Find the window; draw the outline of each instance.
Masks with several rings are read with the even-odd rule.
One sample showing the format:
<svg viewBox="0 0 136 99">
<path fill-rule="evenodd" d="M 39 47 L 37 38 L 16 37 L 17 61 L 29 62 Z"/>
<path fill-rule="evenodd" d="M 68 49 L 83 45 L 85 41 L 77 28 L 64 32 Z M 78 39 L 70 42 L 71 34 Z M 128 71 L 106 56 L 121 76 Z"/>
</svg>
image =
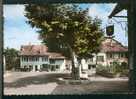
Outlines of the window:
<svg viewBox="0 0 136 99">
<path fill-rule="evenodd" d="M 29 57 L 29 61 L 33 61 L 33 57 Z"/>
<path fill-rule="evenodd" d="M 113 55 L 111 54 L 109 54 L 109 58 L 113 58 Z"/>
<path fill-rule="evenodd" d="M 89 62 L 93 62 L 93 58 L 91 58 L 87 61 Z"/>
<path fill-rule="evenodd" d="M 27 58 L 30 60 L 28 61 L 32 61 L 32 58 L 31 57 Z"/>
<path fill-rule="evenodd" d="M 125 54 L 125 58 L 128 58 L 128 54 L 126 52 Z"/>
<path fill-rule="evenodd" d="M 58 65 L 56 65 L 56 69 L 59 69 L 60 66 Z"/>
<path fill-rule="evenodd" d="M 34 58 L 33 56 L 32 61 L 36 61 L 35 56 Z"/>
<path fill-rule="evenodd" d="M 122 59 L 124 56 L 122 52 L 121 55 Z"/>
<path fill-rule="evenodd" d="M 26 64 L 24 67 L 25 68 L 27 68 Z"/>
<path fill-rule="evenodd" d="M 53 64 L 55 64 L 55 60 L 54 59 L 50 59 L 50 63 Z"/>
<path fill-rule="evenodd" d="M 123 58 L 125 55 L 125 53 L 120 53 L 120 58 Z"/>
<path fill-rule="evenodd" d="M 35 61 L 39 61 L 39 57 L 35 57 L 34 61 L 35 59 Z"/>
<path fill-rule="evenodd" d="M 95 69 L 96 67 L 96 65 L 88 65 L 88 69 Z"/>
<path fill-rule="evenodd" d="M 37 57 L 28 57 L 29 61 L 39 61 L 39 58 Z"/>
<path fill-rule="evenodd" d="M 28 61 L 28 57 L 22 57 L 22 60 L 27 62 Z"/>
<path fill-rule="evenodd" d="M 21 60 L 24 61 L 24 58 L 22 56 Z"/>
<path fill-rule="evenodd" d="M 32 70 L 33 69 L 32 65 L 29 65 L 29 69 Z"/>
<path fill-rule="evenodd" d="M 104 56 L 97 56 L 97 61 L 100 62 L 104 62 Z"/>
<path fill-rule="evenodd" d="M 47 57 L 42 57 L 42 61 L 48 61 L 48 57 L 46 56 Z"/>
<path fill-rule="evenodd" d="M 91 69 L 91 65 L 88 65 L 88 69 Z"/>
<path fill-rule="evenodd" d="M 114 53 L 108 53 L 107 55 L 107 59 L 108 58 L 112 59 L 115 58 L 116 54 Z"/>
</svg>

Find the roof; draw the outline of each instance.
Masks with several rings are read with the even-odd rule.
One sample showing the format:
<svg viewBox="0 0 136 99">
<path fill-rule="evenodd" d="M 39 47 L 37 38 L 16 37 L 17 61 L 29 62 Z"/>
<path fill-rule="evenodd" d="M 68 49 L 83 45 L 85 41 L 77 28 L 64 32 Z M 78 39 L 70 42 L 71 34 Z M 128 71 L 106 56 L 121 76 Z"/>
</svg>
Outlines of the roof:
<svg viewBox="0 0 136 99">
<path fill-rule="evenodd" d="M 20 54 L 20 55 L 25 56 L 49 56 L 49 58 L 55 59 L 58 58 L 56 59 L 65 58 L 61 53 L 51 52 L 48 51 L 48 47 L 44 45 L 23 45 L 22 47 L 21 45 Z"/>
<path fill-rule="evenodd" d="M 44 45 L 25 45 L 21 46 L 21 48 L 20 55 L 29 56 L 49 56 L 49 58 L 54 59 L 61 59 L 65 58 L 61 53 L 51 52 L 48 51 L 48 47 Z M 107 37 L 105 37 L 101 44 L 100 49 L 101 49 L 100 52 L 127 52 L 128 50 L 128 48 L 127 47 L 122 45 L 121 43 L 114 39 Z"/>
<path fill-rule="evenodd" d="M 107 37 L 102 41 L 100 48 L 102 53 L 103 52 L 127 52 L 128 50 L 129 49 L 125 46 L 124 46 L 119 42 L 114 39 Z"/>
</svg>

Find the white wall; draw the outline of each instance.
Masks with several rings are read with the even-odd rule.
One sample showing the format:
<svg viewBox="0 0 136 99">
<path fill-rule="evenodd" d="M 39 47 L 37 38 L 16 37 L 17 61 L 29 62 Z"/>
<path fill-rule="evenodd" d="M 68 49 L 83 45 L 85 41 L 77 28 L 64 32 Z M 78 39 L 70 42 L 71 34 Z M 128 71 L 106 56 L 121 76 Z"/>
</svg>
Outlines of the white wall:
<svg viewBox="0 0 136 99">
<path fill-rule="evenodd" d="M 60 61 L 56 60 L 56 64 L 60 65 L 60 70 L 65 70 L 66 68 L 65 64 L 66 66 L 66 60 L 64 59 L 65 60 L 60 60 L 62 61 L 58 60 Z"/>
<path fill-rule="evenodd" d="M 101 62 L 97 61 L 97 64 L 100 64 L 104 66 L 110 65 L 110 62 L 116 61 L 123 62 L 127 62 L 127 58 L 119 58 L 119 54 L 117 53 L 113 53 L 114 57 L 115 58 L 108 58 L 106 53 L 101 53 L 103 52 L 99 53 L 98 52 L 97 56 L 103 56 L 104 58 L 104 62 Z M 93 62 L 91 62 L 87 61 L 88 65 L 89 64 L 95 65 L 96 63 L 96 56 L 97 55 L 93 54 L 94 55 L 93 60 Z"/>
<path fill-rule="evenodd" d="M 107 60 L 106 53 L 101 53 L 103 52 L 99 53 L 98 52 L 97 56 L 95 55 L 97 54 L 93 54 L 94 58 L 93 56 L 93 62 L 89 61 L 87 61 L 87 64 L 90 64 L 95 65 L 96 63 L 96 58 L 98 56 L 103 56 L 104 58 L 104 62 L 101 62 L 97 61 L 97 64 L 101 64 L 105 66 L 106 64 L 107 66 Z"/>
<path fill-rule="evenodd" d="M 47 61 L 42 61 L 42 57 L 39 57 L 39 61 L 28 61 L 30 60 L 26 61 L 22 61 L 22 56 L 20 62 L 21 60 L 21 68 L 24 68 L 25 65 L 29 66 L 30 65 L 36 66 L 34 65 L 36 65 L 49 64 L 49 60 Z"/>
<path fill-rule="evenodd" d="M 39 69 L 40 69 L 40 65 L 46 64 L 50 64 L 50 63 L 48 58 L 48 61 L 42 61 L 42 57 L 39 57 L 39 61 L 28 61 L 30 60 L 26 61 L 22 61 L 22 56 L 20 59 L 21 63 L 20 61 L 21 65 L 21 68 L 25 68 L 23 67 L 25 66 L 29 67 L 29 65 L 32 65 L 34 70 L 35 70 L 35 67 L 37 64 L 38 68 Z M 65 64 L 66 66 L 66 60 L 64 59 L 59 60 L 61 59 L 55 59 L 55 63 L 51 65 L 59 65 L 60 66 L 60 70 L 65 70 L 66 68 Z"/>
<path fill-rule="evenodd" d="M 59 65 L 60 66 L 60 70 L 62 70 L 66 69 L 66 65 L 65 67 L 66 63 L 66 60 L 64 59 L 55 59 L 55 63 L 52 65 Z"/>
<path fill-rule="evenodd" d="M 81 62 L 81 66 L 83 67 L 81 67 L 83 70 L 87 70 L 88 69 L 88 65 L 85 59 L 82 59 Z"/>
</svg>

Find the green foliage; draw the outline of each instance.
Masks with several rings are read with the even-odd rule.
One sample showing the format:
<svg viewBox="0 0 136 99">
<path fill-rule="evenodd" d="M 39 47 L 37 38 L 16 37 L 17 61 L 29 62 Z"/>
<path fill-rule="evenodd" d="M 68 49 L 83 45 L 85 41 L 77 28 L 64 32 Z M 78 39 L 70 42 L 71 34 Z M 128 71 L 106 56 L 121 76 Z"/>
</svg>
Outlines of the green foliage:
<svg viewBox="0 0 136 99">
<path fill-rule="evenodd" d="M 50 51 L 62 52 L 65 56 L 69 57 L 72 61 L 72 72 L 73 74 L 75 69 L 74 56 L 84 57 L 84 58 L 90 55 L 92 54 L 90 53 L 98 52 L 99 50 L 99 45 L 102 39 L 103 33 L 104 32 L 100 30 L 101 20 L 97 18 L 96 17 L 93 21 L 88 15 L 88 9 L 81 9 L 78 5 L 72 4 L 44 4 L 40 5 L 36 4 L 29 4 L 25 6 L 26 15 L 25 13 L 25 15 L 28 19 L 28 24 L 29 24 L 33 27 L 37 28 L 39 30 L 37 31 L 40 35 L 40 38 L 43 42 L 45 44 L 48 46 Z"/>
<path fill-rule="evenodd" d="M 109 66 L 105 66 L 98 64 L 96 68 L 96 71 L 99 71 L 97 72 L 101 71 L 106 72 L 110 72 L 110 70 Z"/>
<path fill-rule="evenodd" d="M 97 73 L 98 72 L 108 73 L 106 74 L 111 73 L 114 75 L 119 74 L 124 75 L 128 75 L 129 70 L 128 67 L 127 63 L 123 62 L 120 64 L 119 62 L 115 61 L 109 66 L 106 66 L 98 65 L 96 69 Z"/>
<path fill-rule="evenodd" d="M 128 64 L 125 62 L 120 63 L 116 61 L 115 61 L 111 64 L 110 68 L 111 66 L 111 72 L 116 73 L 120 73 L 126 70 L 128 70 Z"/>
<path fill-rule="evenodd" d="M 129 69 L 128 64 L 126 62 L 122 62 L 121 65 L 123 69 Z"/>
<path fill-rule="evenodd" d="M 46 4 L 40 5 L 28 4 L 30 5 L 26 5 L 25 11 L 26 9 L 26 15 L 25 15 L 28 19 L 28 21 L 27 21 L 32 27 L 36 27 L 38 30 L 39 35 L 40 33 L 40 39 L 42 39 L 43 43 L 47 45 L 51 51 L 63 52 L 66 56 L 66 53 L 68 53 L 67 56 L 70 55 L 70 52 L 68 51 L 69 47 L 67 46 L 70 46 L 75 53 L 79 56 L 84 57 L 89 54 L 99 50 L 99 45 L 101 41 L 101 39 L 103 35 L 103 31 L 100 30 L 101 20 L 100 20 L 96 18 L 93 21 L 88 15 L 88 9 L 87 9 L 84 10 L 77 6 L 79 5 L 65 4 Z"/>
<path fill-rule="evenodd" d="M 119 62 L 115 61 L 110 65 L 111 69 L 111 72 L 115 73 L 123 71 L 121 69 L 121 64 L 120 66 Z"/>
<path fill-rule="evenodd" d="M 10 50 L 10 48 L 6 48 L 4 51 L 5 61 L 6 69 L 9 70 L 19 68 L 20 64 L 20 62 L 18 54 L 19 52 L 15 49 L 11 48 Z"/>
</svg>

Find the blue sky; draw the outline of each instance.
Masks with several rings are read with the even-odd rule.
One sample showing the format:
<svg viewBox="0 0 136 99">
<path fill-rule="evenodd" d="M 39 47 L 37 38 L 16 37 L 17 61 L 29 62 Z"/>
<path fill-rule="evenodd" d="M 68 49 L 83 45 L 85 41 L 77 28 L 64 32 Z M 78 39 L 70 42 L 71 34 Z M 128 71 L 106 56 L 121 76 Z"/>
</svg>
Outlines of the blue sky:
<svg viewBox="0 0 136 99">
<path fill-rule="evenodd" d="M 40 44 L 41 41 L 38 38 L 38 33 L 36 33 L 36 29 L 31 28 L 29 24 L 26 23 L 27 18 L 24 15 L 25 11 L 24 10 L 24 5 L 4 5 L 4 40 L 4 47 L 7 48 L 5 47 L 20 49 L 20 46 L 23 45 L 30 44 L 28 43 L 35 44 Z M 89 10 L 88 14 L 93 18 L 97 17 L 101 19 L 102 21 L 102 26 L 100 27 L 104 28 L 109 25 L 112 24 L 116 25 L 115 26 L 115 39 L 121 42 L 122 44 L 127 45 L 127 40 L 126 31 L 126 19 L 116 18 L 114 20 L 110 20 L 109 21 L 108 16 L 111 12 L 115 6 L 117 4 L 80 4 L 80 7 L 85 8 L 89 8 Z M 125 10 L 121 12 L 120 11 L 119 15 L 127 15 L 127 12 Z M 120 23 L 119 21 L 124 21 Z"/>
</svg>

